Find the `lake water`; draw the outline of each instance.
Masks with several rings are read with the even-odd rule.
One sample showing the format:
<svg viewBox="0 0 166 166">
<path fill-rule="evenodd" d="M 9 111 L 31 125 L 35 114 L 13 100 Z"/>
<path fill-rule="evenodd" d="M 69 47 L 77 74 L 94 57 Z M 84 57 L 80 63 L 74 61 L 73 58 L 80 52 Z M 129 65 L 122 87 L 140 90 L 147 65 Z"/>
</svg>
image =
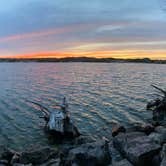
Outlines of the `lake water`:
<svg viewBox="0 0 166 166">
<path fill-rule="evenodd" d="M 30 145 L 31 144 L 39 144 L 43 145 L 48 144 L 47 135 L 43 132 L 44 121 L 38 117 L 42 115 L 41 114 L 37 107 L 27 102 L 26 100 L 36 101 L 51 109 L 56 102 L 62 101 L 63 95 L 67 97 L 70 104 L 69 109 L 75 122 L 82 133 L 90 133 L 102 136 L 110 137 L 111 133 L 110 131 L 112 124 L 119 122 L 129 127 L 132 123 L 139 122 L 145 122 L 146 120 L 151 118 L 151 112 L 146 111 L 146 103 L 151 99 L 155 97 L 154 93 L 156 92 L 150 85 L 154 83 L 166 89 L 166 65 L 153 64 L 101 63 L 0 63 L 0 144 L 6 145 L 17 149 L 21 149 Z"/>
</svg>

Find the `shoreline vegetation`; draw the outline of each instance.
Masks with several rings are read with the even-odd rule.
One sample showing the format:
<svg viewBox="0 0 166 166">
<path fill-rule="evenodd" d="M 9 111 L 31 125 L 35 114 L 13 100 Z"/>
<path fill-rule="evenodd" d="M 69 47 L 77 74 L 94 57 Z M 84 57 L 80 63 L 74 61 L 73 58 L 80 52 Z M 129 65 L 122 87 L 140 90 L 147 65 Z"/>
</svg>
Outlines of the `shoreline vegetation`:
<svg viewBox="0 0 166 166">
<path fill-rule="evenodd" d="M 147 63 L 162 64 L 166 64 L 166 60 L 153 60 L 148 58 L 132 59 L 124 59 L 108 58 L 99 58 L 83 57 L 68 57 L 64 58 L 0 58 L 0 62 L 80 62 L 103 63 Z"/>
</svg>

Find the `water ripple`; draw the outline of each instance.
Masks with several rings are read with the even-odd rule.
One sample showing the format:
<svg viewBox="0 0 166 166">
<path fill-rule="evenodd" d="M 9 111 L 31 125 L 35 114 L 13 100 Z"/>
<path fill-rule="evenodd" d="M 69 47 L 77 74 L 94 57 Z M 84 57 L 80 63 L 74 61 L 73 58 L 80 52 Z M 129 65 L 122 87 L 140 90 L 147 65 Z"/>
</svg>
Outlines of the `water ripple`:
<svg viewBox="0 0 166 166">
<path fill-rule="evenodd" d="M 34 101 L 39 102 L 49 108 L 53 108 L 55 102 L 61 102 L 63 95 L 67 97 L 70 103 L 69 108 L 71 112 L 73 119 L 83 133 L 90 133 L 102 136 L 110 137 L 112 124 L 119 122 L 126 125 L 130 125 L 136 122 L 143 122 L 147 119 L 151 118 L 151 113 L 146 111 L 145 109 L 147 101 L 155 97 L 154 92 L 156 91 L 150 87 L 150 84 L 155 83 L 161 86 L 166 86 L 165 65 L 149 64 L 125 64 L 85 63 L 0 63 L 0 120 L 0 135 L 1 133 L 0 141 L 9 146 L 20 149 L 35 143 L 42 144 L 48 144 L 48 139 L 43 130 L 44 122 L 38 117 L 42 114 L 37 107 L 27 102 L 27 99 Z"/>
</svg>

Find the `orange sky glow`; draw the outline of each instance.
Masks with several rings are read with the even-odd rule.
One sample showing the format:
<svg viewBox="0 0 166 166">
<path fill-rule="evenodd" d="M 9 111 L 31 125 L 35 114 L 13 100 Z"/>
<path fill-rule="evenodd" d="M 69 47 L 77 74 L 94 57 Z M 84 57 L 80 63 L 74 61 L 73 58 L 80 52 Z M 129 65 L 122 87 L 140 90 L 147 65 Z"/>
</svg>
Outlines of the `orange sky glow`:
<svg viewBox="0 0 166 166">
<path fill-rule="evenodd" d="M 166 52 L 155 52 L 155 50 L 152 54 L 150 51 L 150 53 L 143 51 L 125 51 L 127 52 L 121 51 L 97 51 L 93 52 L 51 52 L 37 53 L 27 54 L 11 55 L 4 56 L 6 55 L 0 56 L 0 58 L 15 58 L 22 59 L 39 58 L 57 58 L 74 57 L 86 57 L 103 58 L 110 58 L 133 59 L 139 59 L 144 58 L 157 59 L 166 60 Z"/>
</svg>

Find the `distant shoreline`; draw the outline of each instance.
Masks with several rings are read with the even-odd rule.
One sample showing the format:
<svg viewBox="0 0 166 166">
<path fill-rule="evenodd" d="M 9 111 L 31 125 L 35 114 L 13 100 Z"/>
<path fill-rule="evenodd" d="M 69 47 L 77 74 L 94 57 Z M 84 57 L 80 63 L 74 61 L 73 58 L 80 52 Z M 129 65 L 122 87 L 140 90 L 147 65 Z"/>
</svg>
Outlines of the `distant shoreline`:
<svg viewBox="0 0 166 166">
<path fill-rule="evenodd" d="M 103 63 L 149 63 L 162 64 L 166 64 L 166 60 L 153 60 L 148 58 L 138 59 L 123 59 L 107 58 L 97 58 L 81 57 L 69 57 L 67 58 L 31 58 L 27 59 L 11 58 L 0 58 L 0 62 L 86 62 Z"/>
</svg>

